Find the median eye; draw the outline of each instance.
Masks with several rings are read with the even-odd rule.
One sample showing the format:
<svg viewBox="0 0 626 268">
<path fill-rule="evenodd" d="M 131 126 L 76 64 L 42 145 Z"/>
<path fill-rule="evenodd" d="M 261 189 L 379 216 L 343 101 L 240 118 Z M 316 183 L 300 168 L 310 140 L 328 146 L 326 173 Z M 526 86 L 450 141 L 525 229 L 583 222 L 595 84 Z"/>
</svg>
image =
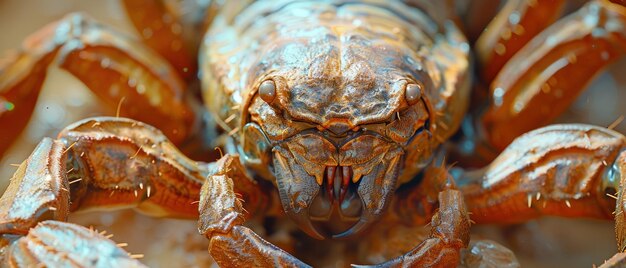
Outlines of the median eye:
<svg viewBox="0 0 626 268">
<path fill-rule="evenodd" d="M 265 80 L 267 81 L 262 82 L 260 86 L 259 87 L 259 94 L 260 96 L 265 102 L 270 103 L 275 99 L 276 95 L 276 86 L 274 81 L 270 80 Z"/>
<path fill-rule="evenodd" d="M 413 105 L 418 102 L 421 98 L 422 92 L 421 92 L 423 87 L 421 84 L 417 83 L 411 83 L 406 86 L 405 91 L 405 96 L 406 100 L 409 105 Z"/>
</svg>

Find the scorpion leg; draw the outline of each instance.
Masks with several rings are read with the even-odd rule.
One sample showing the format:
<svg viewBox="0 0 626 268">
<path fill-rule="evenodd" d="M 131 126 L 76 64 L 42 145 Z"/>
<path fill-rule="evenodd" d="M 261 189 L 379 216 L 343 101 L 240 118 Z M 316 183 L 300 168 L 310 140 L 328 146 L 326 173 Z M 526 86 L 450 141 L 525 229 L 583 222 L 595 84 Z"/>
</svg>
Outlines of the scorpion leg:
<svg viewBox="0 0 626 268">
<path fill-rule="evenodd" d="M 173 7 L 168 6 L 165 1 L 155 0 L 124 0 L 122 2 L 128 16 L 146 45 L 153 49 L 165 59 L 169 61 L 179 75 L 187 80 L 195 77 L 197 70 L 196 61 L 190 52 L 190 48 L 185 47 L 186 43 L 183 37 L 183 26 L 179 20 L 181 15 L 174 12 Z"/>
<path fill-rule="evenodd" d="M 419 208 L 409 204 L 412 200 L 408 201 L 404 199 L 405 196 L 396 199 L 394 206 L 397 217 L 391 217 L 400 219 L 404 222 L 414 226 L 430 219 L 430 233 L 426 239 L 418 245 L 413 248 L 404 254 L 379 265 L 386 267 L 449 267 L 458 265 L 461 259 L 461 249 L 466 248 L 469 242 L 469 233 L 470 223 L 461 192 L 455 189 L 454 183 L 445 168 L 431 166 L 426 172 L 424 180 L 417 191 L 423 192 L 425 194 L 417 194 L 425 201 L 418 204 Z M 422 184 L 426 189 L 422 190 Z"/>
<path fill-rule="evenodd" d="M 268 266 L 272 264 L 288 266 L 306 266 L 280 249 L 265 241 L 249 229 L 239 225 L 260 210 L 267 208 L 268 198 L 257 184 L 246 176 L 237 156 L 226 155 L 216 162 L 207 165 L 189 160 L 177 151 L 158 130 L 132 120 L 110 118 L 85 120 L 75 124 L 60 134 L 60 138 L 70 147 L 71 155 L 76 159 L 82 174 L 75 173 L 83 179 L 79 182 L 71 185 L 72 209 L 82 209 L 126 206 L 131 205 L 145 213 L 158 216 L 171 216 L 197 218 L 200 211 L 199 231 L 211 240 L 209 251 L 219 264 L 230 266 L 237 264 Z M 244 252 L 240 251 L 242 244 L 252 250 Z M 275 263 L 263 262 L 274 259 Z M 250 263 L 252 255 L 256 262 Z"/>
<path fill-rule="evenodd" d="M 414 248 L 403 255 L 378 265 L 388 267 L 448 267 L 458 265 L 461 259 L 460 250 L 467 247 L 469 240 L 469 218 L 465 209 L 461 192 L 451 189 L 447 189 L 438 194 L 439 208 L 431 218 L 431 231 L 429 237 Z"/>
<path fill-rule="evenodd" d="M 463 249 L 462 252 L 461 267 L 488 267 L 515 268 L 520 267 L 520 265 L 516 258 L 515 254 L 509 249 L 491 240 L 473 240 L 470 243 L 467 249 Z"/>
<path fill-rule="evenodd" d="M 244 169 L 239 161 L 232 161 L 226 162 L 220 161 L 216 167 L 213 174 L 208 177 L 202 188 L 200 199 L 200 219 L 198 225 L 200 232 L 210 240 L 209 251 L 213 258 L 220 266 L 229 267 L 309 267 L 307 265 L 283 250 L 265 240 L 244 225 L 247 210 L 243 208 L 243 203 L 240 197 L 234 192 L 234 181 L 246 180 L 246 176 L 243 172 Z"/>
<path fill-rule="evenodd" d="M 10 245 L 6 251 L 3 266 L 14 267 L 135 267 L 147 267 L 135 260 L 142 255 L 132 255 L 122 249 L 114 242 L 95 230 L 74 224 L 55 221 L 43 221 L 30 230 L 27 235 L 18 239 Z"/>
<path fill-rule="evenodd" d="M 564 0 L 547 0 L 539 1 L 517 0 L 508 0 L 503 8 L 489 24 L 476 42 L 476 48 L 477 58 L 480 64 L 483 68 L 482 73 L 483 80 L 490 83 L 497 74 L 510 58 L 534 37 L 558 19 L 565 2 Z"/>
<path fill-rule="evenodd" d="M 394 205 L 394 212 L 398 215 L 394 218 L 401 219 L 402 225 L 411 226 L 420 225 L 425 223 L 424 221 L 431 218 L 438 205 L 437 194 L 447 188 L 450 188 L 453 182 L 449 181 L 448 169 L 442 165 L 438 166 L 434 164 L 425 170 L 424 179 L 420 184 L 418 188 L 400 192 L 398 197 Z M 520 267 L 513 252 L 505 247 L 493 241 L 487 240 L 472 240 L 467 248 L 461 249 L 461 263 L 462 267 Z M 393 245 L 402 244 L 400 248 L 405 248 L 410 245 L 400 239 L 400 243 L 394 240 Z M 411 234 L 405 234 L 404 237 Z M 444 162 L 443 158 L 440 162 Z"/>
<path fill-rule="evenodd" d="M 553 125 L 530 132 L 518 138 L 490 165 L 482 170 L 474 171 L 462 175 L 459 183 L 473 220 L 479 223 L 516 223 L 543 215 L 553 215 L 569 217 L 586 217 L 610 219 L 615 218 L 617 240 L 619 252 L 626 250 L 626 233 L 624 224 L 626 220 L 624 215 L 626 184 L 626 148 L 626 138 L 619 133 L 608 129 L 587 125 Z M 624 257 L 623 253 L 619 253 L 611 260 L 602 267 L 619 267 Z"/>
<path fill-rule="evenodd" d="M 549 123 L 569 106 L 597 73 L 623 55 L 626 48 L 626 8 L 606 0 L 597 0 L 589 3 L 573 14 L 560 20 L 534 38 L 508 61 L 490 86 L 490 102 L 488 108 L 479 120 L 488 142 L 500 150 L 504 149 L 514 138 L 526 132 Z"/>
<path fill-rule="evenodd" d="M 196 218 L 198 214 L 197 210 L 200 188 L 208 171 L 208 167 L 201 163 L 190 160 L 180 153 L 159 130 L 137 121 L 121 118 L 101 117 L 82 120 L 69 126 L 59 134 L 58 139 L 62 141 L 67 148 L 68 179 L 71 183 L 70 188 L 72 205 L 70 210 L 108 209 L 130 207 L 149 215 L 188 218 Z"/>
<path fill-rule="evenodd" d="M 626 174 L 626 151 L 623 151 L 614 164 L 613 169 L 614 174 L 621 177 L 619 184 L 620 189 L 617 195 L 617 198 L 615 214 L 615 224 L 618 253 L 604 263 L 600 268 L 625 267 L 626 263 L 626 215 L 623 214 L 626 207 L 626 176 L 623 174 Z"/>
<path fill-rule="evenodd" d="M 178 151 L 158 129 L 133 120 L 120 118 L 96 118 L 80 121 L 70 126 L 60 133 L 58 140 L 44 139 L 30 157 L 20 167 L 14 176 L 8 189 L 0 200 L 0 233 L 4 239 L 4 245 L 14 245 L 12 238 L 27 235 L 39 229 L 47 232 L 46 225 L 41 228 L 36 225 L 45 220 L 66 221 L 69 211 L 125 208 L 130 207 L 149 215 L 188 218 L 197 218 L 201 187 L 207 176 L 237 171 L 233 168 L 226 171 L 222 167 L 234 167 L 240 161 L 234 156 L 225 156 L 216 163 L 206 164 L 189 160 Z M 267 200 L 256 183 L 246 177 L 239 176 L 231 192 L 246 203 L 245 210 L 250 212 L 249 216 L 266 206 Z M 66 227 L 57 224 L 51 228 L 59 239 L 75 231 L 76 227 Z M 65 252 L 64 249 L 46 246 L 52 251 Z M 18 238 L 28 240 L 37 239 L 37 233 L 34 238 Z M 92 242 L 99 239 L 86 237 Z"/>
<path fill-rule="evenodd" d="M 28 38 L 23 44 L 22 50 L 0 66 L 0 124 L 13 126 L 5 131 L 0 139 L 0 154 L 5 151 L 25 126 L 34 108 L 42 84 L 45 78 L 47 67 L 52 63 L 69 72 L 79 79 L 107 105 L 113 109 L 119 105 L 119 113 L 157 126 L 173 141 L 178 144 L 189 135 L 195 122 L 195 117 L 185 96 L 185 84 L 168 63 L 142 44 L 113 31 L 80 14 L 70 14 L 63 19 L 42 29 Z M 132 105 L 120 105 L 122 100 Z"/>
<path fill-rule="evenodd" d="M 619 184 L 620 189 L 617 196 L 617 200 L 615 213 L 616 229 L 617 238 L 618 244 L 618 252 L 626 252 L 626 215 L 623 213 L 626 208 L 626 151 L 622 151 L 612 168 L 613 176 L 621 176 Z"/>
<path fill-rule="evenodd" d="M 623 253 L 618 253 L 608 260 L 607 260 L 598 268 L 620 268 L 626 266 L 626 253 L 622 252 Z"/>
<path fill-rule="evenodd" d="M 626 138 L 619 133 L 605 128 L 580 124 L 553 125 L 530 132 L 518 138 L 486 168 L 462 174 L 458 182 L 473 220 L 479 223 L 518 223 L 543 215 L 554 215 L 570 217 L 585 217 L 613 219 L 613 209 L 615 205 L 615 199 L 611 197 L 616 194 L 619 188 L 619 172 L 620 162 L 626 153 Z"/>
<path fill-rule="evenodd" d="M 101 234 L 78 225 L 61 222 L 66 220 L 69 213 L 69 199 L 68 182 L 66 178 L 65 147 L 62 142 L 45 138 L 37 147 L 31 156 L 21 164 L 11 181 L 7 190 L 0 199 L 0 245 L 3 249 L 3 266 L 20 267 L 32 267 L 36 265 L 73 267 L 80 266 L 107 266 L 144 267 L 139 262 L 113 242 Z"/>
<path fill-rule="evenodd" d="M 190 160 L 177 150 L 158 129 L 134 120 L 121 118 L 102 117 L 83 120 L 69 126 L 58 135 L 68 148 L 69 179 L 72 183 L 70 189 L 73 210 L 79 210 L 124 207 L 133 207 L 143 213 L 155 216 L 190 218 L 198 218 L 198 203 L 200 199 L 200 189 L 206 178 L 215 172 L 224 163 L 238 162 L 238 156 L 223 156 L 218 162 L 207 164 Z M 256 212 L 266 207 L 268 200 L 255 182 L 246 177 L 236 181 L 235 190 L 242 199 L 247 201 L 245 208 L 252 213 Z"/>
</svg>

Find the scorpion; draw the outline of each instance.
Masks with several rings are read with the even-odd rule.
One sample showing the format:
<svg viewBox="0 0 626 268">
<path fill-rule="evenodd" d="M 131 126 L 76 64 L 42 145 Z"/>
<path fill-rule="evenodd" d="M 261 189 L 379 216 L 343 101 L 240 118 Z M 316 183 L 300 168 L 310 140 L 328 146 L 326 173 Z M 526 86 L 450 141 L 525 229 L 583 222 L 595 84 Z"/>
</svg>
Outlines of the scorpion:
<svg viewBox="0 0 626 268">
<path fill-rule="evenodd" d="M 0 65 L 0 123 L 3 127 L 0 152 L 4 152 L 25 126 L 37 100 L 47 67 L 53 63 L 75 75 L 109 107 L 124 101 L 131 104 L 122 117 L 89 117 L 65 128 L 56 139 L 44 138 L 16 171 L 0 201 L 0 228 L 3 266 L 144 266 L 108 237 L 67 221 L 70 212 L 130 208 L 151 216 L 198 219 L 198 231 L 210 241 L 208 252 L 222 267 L 306 267 L 319 262 L 292 245 L 281 248 L 246 224 L 266 218 L 288 219 L 312 239 L 361 244 L 347 259 L 387 267 L 473 267 L 518 265 L 511 252 L 494 242 L 469 239 L 471 223 L 518 223 L 545 215 L 615 219 L 619 252 L 603 266 L 624 266 L 626 245 L 623 175 L 626 171 L 626 137 L 610 128 L 581 124 L 547 125 L 563 112 L 594 76 L 626 52 L 626 8 L 621 1 L 592 0 L 570 16 L 559 18 L 565 0 L 509 0 L 475 44 L 481 80 L 489 84 L 488 97 L 478 105 L 470 104 L 473 74 L 470 44 L 449 1 L 343 1 L 216 1 L 207 8 L 206 33 L 199 52 L 198 65 L 204 107 L 186 90 L 197 70 L 193 58 L 180 48 L 180 35 L 162 2 L 147 1 L 123 1 L 136 28 L 150 30 L 141 41 L 123 36 L 81 14 L 73 14 L 37 32 L 24 42 L 22 51 Z M 225 148 L 226 154 L 211 162 L 190 160 L 176 146 L 205 134 L 197 132 L 205 126 L 217 128 L 210 142 Z M 380 239 L 381 229 L 400 228 L 399 235 Z M 459 138 L 473 143 L 470 149 L 457 146 Z M 447 165 L 449 159 L 459 159 L 459 168 Z M 483 167 L 475 170 L 465 163 L 481 163 Z M 428 224 L 428 232 L 416 231 Z"/>
</svg>

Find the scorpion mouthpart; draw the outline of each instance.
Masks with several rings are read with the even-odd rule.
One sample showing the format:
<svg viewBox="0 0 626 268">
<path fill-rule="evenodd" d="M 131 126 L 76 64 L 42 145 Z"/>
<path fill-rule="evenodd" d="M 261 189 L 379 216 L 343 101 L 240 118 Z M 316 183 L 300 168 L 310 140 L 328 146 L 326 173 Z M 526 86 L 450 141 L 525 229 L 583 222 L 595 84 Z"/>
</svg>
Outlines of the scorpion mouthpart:
<svg viewBox="0 0 626 268">
<path fill-rule="evenodd" d="M 348 192 L 348 189 L 352 180 L 353 171 L 351 166 L 327 166 L 325 172 L 325 180 L 322 184 L 324 186 L 331 205 L 333 204 L 335 200 L 338 200 L 341 205 L 345 197 Z"/>
<path fill-rule="evenodd" d="M 350 237 L 355 234 L 357 234 L 361 232 L 369 226 L 369 222 L 367 219 L 361 218 L 356 224 L 347 230 L 339 234 L 333 235 L 332 238 L 335 239 L 342 239 Z"/>
<path fill-rule="evenodd" d="M 309 210 L 311 218 L 311 220 L 319 222 L 326 222 L 330 221 L 334 222 L 353 223 L 359 219 L 362 209 L 362 203 L 357 192 L 358 183 L 353 183 L 353 171 L 351 166 L 327 166 L 324 171 L 324 179 L 320 186 L 320 192 L 314 199 Z"/>
<path fill-rule="evenodd" d="M 296 214 L 292 214 L 291 216 L 295 223 L 298 224 L 299 228 L 303 231 L 308 235 L 316 239 L 320 240 L 324 240 L 326 237 L 323 235 L 315 228 L 310 220 L 308 213 L 300 213 Z"/>
</svg>

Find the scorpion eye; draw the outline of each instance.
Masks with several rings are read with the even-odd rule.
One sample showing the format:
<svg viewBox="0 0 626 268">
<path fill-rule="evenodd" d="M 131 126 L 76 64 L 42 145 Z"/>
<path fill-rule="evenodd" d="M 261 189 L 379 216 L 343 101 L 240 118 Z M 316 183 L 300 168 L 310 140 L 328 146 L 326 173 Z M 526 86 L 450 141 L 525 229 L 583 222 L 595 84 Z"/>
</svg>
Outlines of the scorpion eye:
<svg viewBox="0 0 626 268">
<path fill-rule="evenodd" d="M 421 84 L 411 83 L 406 86 L 405 91 L 405 98 L 409 105 L 412 105 L 418 102 L 421 98 L 421 94 L 422 86 Z"/>
<path fill-rule="evenodd" d="M 259 94 L 260 96 L 265 102 L 270 103 L 275 99 L 276 95 L 276 86 L 274 81 L 272 80 L 264 80 L 259 87 Z"/>
</svg>

